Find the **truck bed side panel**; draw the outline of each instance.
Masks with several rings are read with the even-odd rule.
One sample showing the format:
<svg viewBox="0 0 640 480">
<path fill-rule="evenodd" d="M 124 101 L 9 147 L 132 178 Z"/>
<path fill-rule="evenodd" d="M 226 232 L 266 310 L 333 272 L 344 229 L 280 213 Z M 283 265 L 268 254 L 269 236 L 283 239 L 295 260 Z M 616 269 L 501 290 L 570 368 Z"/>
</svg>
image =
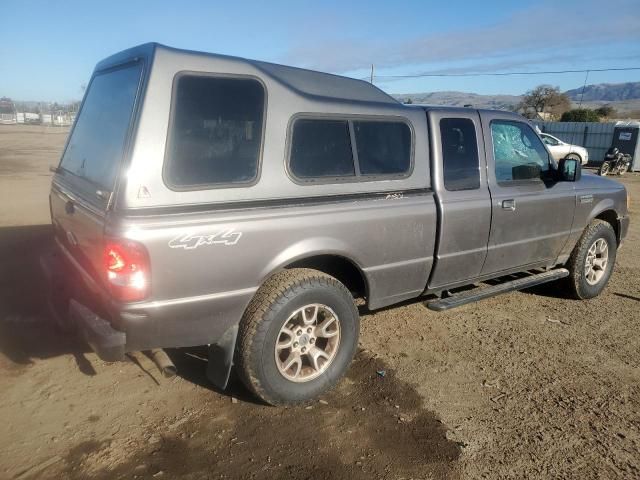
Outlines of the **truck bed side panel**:
<svg viewBox="0 0 640 480">
<path fill-rule="evenodd" d="M 173 215 L 130 217 L 107 227 L 108 233 L 143 242 L 148 247 L 152 268 L 151 296 L 147 301 L 126 306 L 127 314 L 144 316 L 150 314 L 165 319 L 173 326 L 157 325 L 166 332 L 191 331 L 188 341 L 171 341 L 175 345 L 211 343 L 219 333 L 239 321 L 246 305 L 266 278 L 295 261 L 319 255 L 336 255 L 351 261 L 364 273 L 368 292 L 367 297 L 369 308 L 377 308 L 420 295 L 425 288 L 432 264 L 436 231 L 436 209 L 432 192 L 422 191 L 418 193 L 400 193 L 373 198 L 336 200 L 308 205 L 275 206 Z M 128 342 L 142 343 L 134 340 L 135 332 L 128 331 Z"/>
</svg>

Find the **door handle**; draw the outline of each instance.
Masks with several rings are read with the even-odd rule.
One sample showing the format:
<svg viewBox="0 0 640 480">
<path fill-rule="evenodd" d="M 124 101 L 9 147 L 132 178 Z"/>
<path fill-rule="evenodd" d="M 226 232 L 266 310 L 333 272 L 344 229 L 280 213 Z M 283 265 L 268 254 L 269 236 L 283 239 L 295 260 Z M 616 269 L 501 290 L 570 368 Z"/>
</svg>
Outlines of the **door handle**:
<svg viewBox="0 0 640 480">
<path fill-rule="evenodd" d="M 503 200 L 501 205 L 503 209 L 508 210 L 515 211 L 516 207 L 516 204 L 515 199 L 509 199 L 507 200 Z"/>
</svg>

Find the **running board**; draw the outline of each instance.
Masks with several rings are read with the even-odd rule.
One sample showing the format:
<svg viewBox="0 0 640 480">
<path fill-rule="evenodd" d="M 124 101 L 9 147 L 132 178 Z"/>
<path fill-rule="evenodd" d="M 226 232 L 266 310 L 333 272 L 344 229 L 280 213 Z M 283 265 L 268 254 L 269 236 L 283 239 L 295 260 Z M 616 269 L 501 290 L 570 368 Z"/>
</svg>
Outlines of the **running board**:
<svg viewBox="0 0 640 480">
<path fill-rule="evenodd" d="M 487 287 L 480 287 L 453 295 L 446 298 L 437 300 L 427 303 L 427 307 L 431 310 L 438 311 L 443 311 L 512 291 L 520 290 L 560 279 L 568 276 L 570 272 L 566 269 L 560 268 L 541 273 Z"/>
</svg>

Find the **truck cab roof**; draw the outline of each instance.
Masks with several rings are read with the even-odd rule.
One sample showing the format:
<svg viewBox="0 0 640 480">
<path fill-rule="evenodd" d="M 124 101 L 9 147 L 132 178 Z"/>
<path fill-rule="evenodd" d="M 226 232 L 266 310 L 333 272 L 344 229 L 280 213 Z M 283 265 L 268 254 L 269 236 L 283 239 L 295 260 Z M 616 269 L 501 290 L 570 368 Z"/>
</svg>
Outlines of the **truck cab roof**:
<svg viewBox="0 0 640 480">
<path fill-rule="evenodd" d="M 415 104 L 410 107 L 420 108 L 426 112 L 442 112 L 444 111 L 454 113 L 467 113 L 471 111 L 475 111 L 479 113 L 494 113 L 499 112 L 500 115 L 507 117 L 511 117 L 519 121 L 528 121 L 522 116 L 514 112 L 504 110 L 490 109 L 482 109 L 471 107 L 465 107 L 441 105 L 415 105 Z"/>
</svg>

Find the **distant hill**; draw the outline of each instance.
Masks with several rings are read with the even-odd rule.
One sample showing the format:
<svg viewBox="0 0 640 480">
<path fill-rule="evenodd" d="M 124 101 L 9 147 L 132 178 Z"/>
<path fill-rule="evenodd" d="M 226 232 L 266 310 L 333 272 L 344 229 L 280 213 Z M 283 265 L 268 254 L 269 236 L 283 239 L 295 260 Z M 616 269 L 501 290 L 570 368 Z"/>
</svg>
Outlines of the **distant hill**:
<svg viewBox="0 0 640 480">
<path fill-rule="evenodd" d="M 406 102 L 409 98 L 413 103 L 422 104 L 439 105 L 458 106 L 471 105 L 476 108 L 486 108 L 504 110 L 512 110 L 520 101 L 521 97 L 513 95 L 483 95 L 472 93 L 452 91 L 445 91 L 443 92 L 438 92 L 407 94 L 396 94 L 392 96 L 399 101 Z"/>
<path fill-rule="evenodd" d="M 405 102 L 409 99 L 414 103 L 421 104 L 458 106 L 470 105 L 476 108 L 485 108 L 503 110 L 514 110 L 522 97 L 517 95 L 483 95 L 472 93 L 453 91 L 431 92 L 407 94 L 393 94 L 398 101 Z M 640 108 L 640 81 L 616 84 L 595 84 L 586 86 L 582 107 L 587 108 L 597 108 L 605 104 L 611 105 L 623 116 L 633 112 L 636 117 Z M 582 87 L 564 92 L 572 99 L 574 108 L 578 106 Z"/>
<path fill-rule="evenodd" d="M 640 99 L 640 82 L 630 82 L 626 83 L 612 84 L 607 83 L 588 85 L 585 87 L 583 101 L 605 101 L 610 102 Z M 565 92 L 572 100 L 579 101 L 581 97 L 582 87 L 570 90 Z"/>
</svg>

